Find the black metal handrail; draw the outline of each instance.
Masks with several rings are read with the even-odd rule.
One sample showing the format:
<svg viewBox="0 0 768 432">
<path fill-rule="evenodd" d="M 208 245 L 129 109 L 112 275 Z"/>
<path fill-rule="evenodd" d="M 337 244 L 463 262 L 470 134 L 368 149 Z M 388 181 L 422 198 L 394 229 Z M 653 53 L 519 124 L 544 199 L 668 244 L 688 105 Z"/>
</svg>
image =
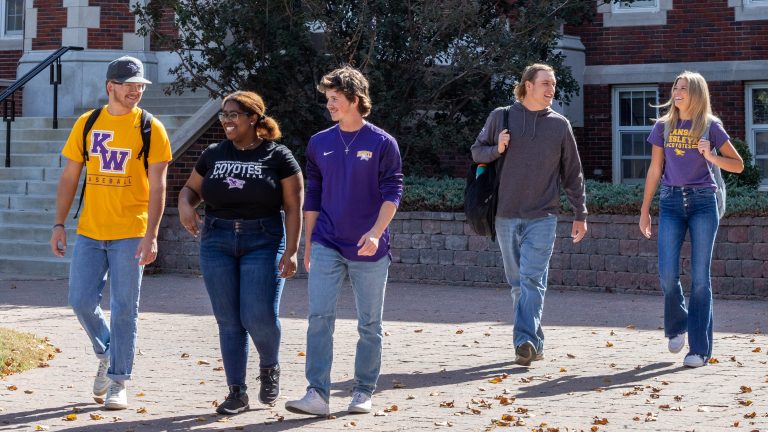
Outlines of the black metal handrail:
<svg viewBox="0 0 768 432">
<path fill-rule="evenodd" d="M 60 58 L 69 51 L 81 51 L 85 48 L 74 46 L 68 46 L 60 48 L 50 55 L 31 70 L 8 87 L 0 94 L 0 101 L 3 105 L 3 121 L 6 122 L 6 146 L 5 167 L 10 167 L 11 122 L 15 121 L 15 92 L 23 87 L 47 67 L 50 69 L 50 83 L 53 87 L 53 128 L 58 130 L 58 85 L 61 84 L 61 62 Z"/>
</svg>

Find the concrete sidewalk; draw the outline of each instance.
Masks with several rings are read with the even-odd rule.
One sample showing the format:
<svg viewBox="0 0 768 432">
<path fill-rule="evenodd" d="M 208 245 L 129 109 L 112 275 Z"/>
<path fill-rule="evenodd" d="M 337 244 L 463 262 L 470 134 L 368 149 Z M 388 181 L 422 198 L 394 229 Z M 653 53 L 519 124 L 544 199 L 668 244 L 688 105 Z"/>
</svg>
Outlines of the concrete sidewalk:
<svg viewBox="0 0 768 432">
<path fill-rule="evenodd" d="M 92 401 L 90 391 L 97 363 L 83 330 L 66 304 L 66 281 L 0 281 L 0 325 L 49 337 L 62 351 L 46 368 L 32 370 L 0 381 L 0 430 L 33 431 L 38 425 L 56 431 L 183 431 L 187 430 L 304 431 L 338 431 L 507 430 L 500 420 L 513 417 L 511 430 L 649 430 L 677 431 L 768 430 L 768 335 L 768 302 L 715 300 L 715 357 L 720 362 L 698 369 L 682 368 L 683 353 L 669 354 L 661 329 L 663 309 L 661 296 L 551 291 L 545 308 L 546 358 L 529 369 L 514 366 L 509 317 L 510 298 L 507 290 L 390 283 L 386 299 L 384 361 L 373 408 L 382 415 L 347 415 L 356 335 L 353 297 L 349 288 L 341 295 L 337 325 L 330 419 L 309 418 L 286 412 L 283 402 L 304 395 L 304 360 L 306 321 L 306 280 L 288 281 L 282 300 L 281 399 L 275 407 L 260 406 L 256 400 L 258 360 L 254 349 L 249 362 L 252 410 L 230 418 L 214 415 L 213 401 L 222 401 L 227 392 L 219 352 L 216 326 L 201 278 L 173 275 L 147 276 L 142 291 L 138 354 L 128 389 L 130 408 L 122 411 L 106 411 Z M 65 421 L 65 416 L 76 411 L 77 420 Z"/>
</svg>

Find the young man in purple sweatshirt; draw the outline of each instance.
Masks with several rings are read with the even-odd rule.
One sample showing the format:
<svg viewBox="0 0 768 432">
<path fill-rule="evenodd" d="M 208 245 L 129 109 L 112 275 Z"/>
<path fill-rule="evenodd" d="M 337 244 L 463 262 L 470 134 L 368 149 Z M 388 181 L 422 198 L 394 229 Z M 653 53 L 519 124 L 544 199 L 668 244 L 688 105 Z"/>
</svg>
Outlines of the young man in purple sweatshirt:
<svg viewBox="0 0 768 432">
<path fill-rule="evenodd" d="M 562 187 L 573 210 L 574 217 L 571 233 L 573 243 L 581 241 L 587 231 L 584 176 L 576 144 L 569 121 L 550 108 L 555 94 L 556 79 L 552 67 L 542 64 L 534 64 L 527 67 L 515 89 L 516 102 L 508 109 L 498 108 L 491 113 L 471 149 L 473 158 L 477 163 L 490 163 L 504 156 L 499 169 L 500 178 L 496 221 L 497 237 L 502 256 L 507 280 L 511 287 L 514 319 L 513 339 L 517 364 L 528 367 L 533 361 L 543 358 L 544 336 L 541 325 L 549 265 L 556 237 L 557 217 L 560 206 L 560 191 Z M 503 116 L 506 111 L 509 116 L 509 130 L 503 129 Z"/>
<path fill-rule="evenodd" d="M 327 108 L 336 125 L 312 136 L 307 149 L 306 185 L 304 206 L 305 228 L 305 244 L 304 265 L 309 274 L 308 288 L 309 306 L 305 375 L 308 381 L 307 391 L 303 399 L 287 401 L 286 409 L 291 412 L 312 415 L 329 415 L 330 375 L 333 356 L 333 335 L 335 323 L 337 298 L 345 280 L 349 275 L 356 303 L 359 336 L 355 360 L 355 383 L 348 411 L 354 414 L 371 412 L 371 398 L 380 372 L 383 334 L 382 327 L 383 304 L 389 266 L 391 261 L 388 227 L 396 212 L 403 190 L 402 165 L 397 141 L 383 130 L 364 120 L 371 110 L 367 79 L 353 67 L 342 67 L 324 76 L 317 89 L 327 97 Z"/>
</svg>

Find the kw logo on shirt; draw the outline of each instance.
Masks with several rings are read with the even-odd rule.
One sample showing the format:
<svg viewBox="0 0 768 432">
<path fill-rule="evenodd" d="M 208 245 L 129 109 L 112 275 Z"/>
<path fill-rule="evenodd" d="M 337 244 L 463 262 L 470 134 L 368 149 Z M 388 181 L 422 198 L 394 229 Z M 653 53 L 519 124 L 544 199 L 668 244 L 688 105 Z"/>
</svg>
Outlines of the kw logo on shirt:
<svg viewBox="0 0 768 432">
<path fill-rule="evenodd" d="M 693 138 L 689 136 L 691 130 L 685 129 L 679 129 L 675 128 L 670 133 L 667 142 L 665 143 L 665 147 L 673 149 L 676 156 L 684 156 L 686 152 L 685 150 L 697 148 L 696 143 L 693 143 Z"/>
<path fill-rule="evenodd" d="M 92 156 L 98 156 L 100 163 L 100 171 L 108 173 L 126 174 L 126 163 L 131 156 L 132 150 L 121 148 L 111 148 L 108 144 L 114 139 L 114 132 L 110 131 L 100 131 L 96 130 L 91 133 L 91 147 L 89 153 Z"/>
<path fill-rule="evenodd" d="M 361 150 L 359 151 L 358 151 L 356 156 L 362 161 L 366 161 L 370 160 L 373 156 L 373 153 L 370 151 Z"/>
</svg>

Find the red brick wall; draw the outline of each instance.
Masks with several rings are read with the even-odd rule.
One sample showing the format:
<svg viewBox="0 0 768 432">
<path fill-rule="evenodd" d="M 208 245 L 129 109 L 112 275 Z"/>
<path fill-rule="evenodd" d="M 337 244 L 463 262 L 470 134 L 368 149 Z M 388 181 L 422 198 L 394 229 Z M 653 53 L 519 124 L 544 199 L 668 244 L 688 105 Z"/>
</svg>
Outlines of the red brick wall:
<svg viewBox="0 0 768 432">
<path fill-rule="evenodd" d="M 170 36 L 174 36 L 178 35 L 178 30 L 175 25 L 174 20 L 174 11 L 170 8 L 165 8 L 163 14 L 158 25 L 157 32 L 163 35 Z M 171 44 L 167 43 L 160 43 L 158 36 L 152 35 L 150 39 L 150 44 L 151 50 L 156 51 L 168 50 Z"/>
<path fill-rule="evenodd" d="M 62 43 L 62 29 L 66 27 L 67 21 L 67 11 L 62 5 L 62 0 L 34 0 L 33 7 L 38 9 L 37 33 L 37 37 L 32 40 L 32 50 L 40 50 L 57 49 L 61 47 Z"/>
<path fill-rule="evenodd" d="M 89 7 L 100 7 L 100 28 L 88 28 L 88 49 L 123 49 L 123 33 L 135 33 L 135 16 L 130 12 L 128 0 L 89 0 Z"/>
<path fill-rule="evenodd" d="M 214 122 L 211 127 L 186 150 L 184 154 L 169 166 L 167 181 L 167 194 L 166 205 L 169 207 L 176 207 L 179 193 L 181 189 L 186 182 L 197 161 L 203 150 L 211 144 L 220 142 L 225 139 L 224 131 L 219 122 Z"/>
<path fill-rule="evenodd" d="M 596 12 L 594 23 L 578 26 L 566 26 L 565 34 L 579 36 L 587 51 L 586 65 L 602 65 L 737 60 L 763 60 L 768 57 L 768 20 L 744 21 L 734 21 L 734 8 L 727 5 L 727 0 L 699 0 L 692 2 L 674 1 L 674 9 L 667 12 L 667 26 L 603 27 L 603 15 Z"/>
<path fill-rule="evenodd" d="M 0 79 L 14 80 L 16 79 L 18 62 L 22 54 L 22 50 L 16 50 L 4 51 L 0 50 Z M 15 107 L 16 116 L 21 116 L 22 106 L 22 91 L 16 91 L 14 98 L 16 104 Z M 0 93 L 4 91 L 7 88 L 0 86 Z M 2 111 L 0 111 L 0 118 L 2 115 Z M 2 109 L 2 105 L 0 105 L 0 110 Z"/>
</svg>

